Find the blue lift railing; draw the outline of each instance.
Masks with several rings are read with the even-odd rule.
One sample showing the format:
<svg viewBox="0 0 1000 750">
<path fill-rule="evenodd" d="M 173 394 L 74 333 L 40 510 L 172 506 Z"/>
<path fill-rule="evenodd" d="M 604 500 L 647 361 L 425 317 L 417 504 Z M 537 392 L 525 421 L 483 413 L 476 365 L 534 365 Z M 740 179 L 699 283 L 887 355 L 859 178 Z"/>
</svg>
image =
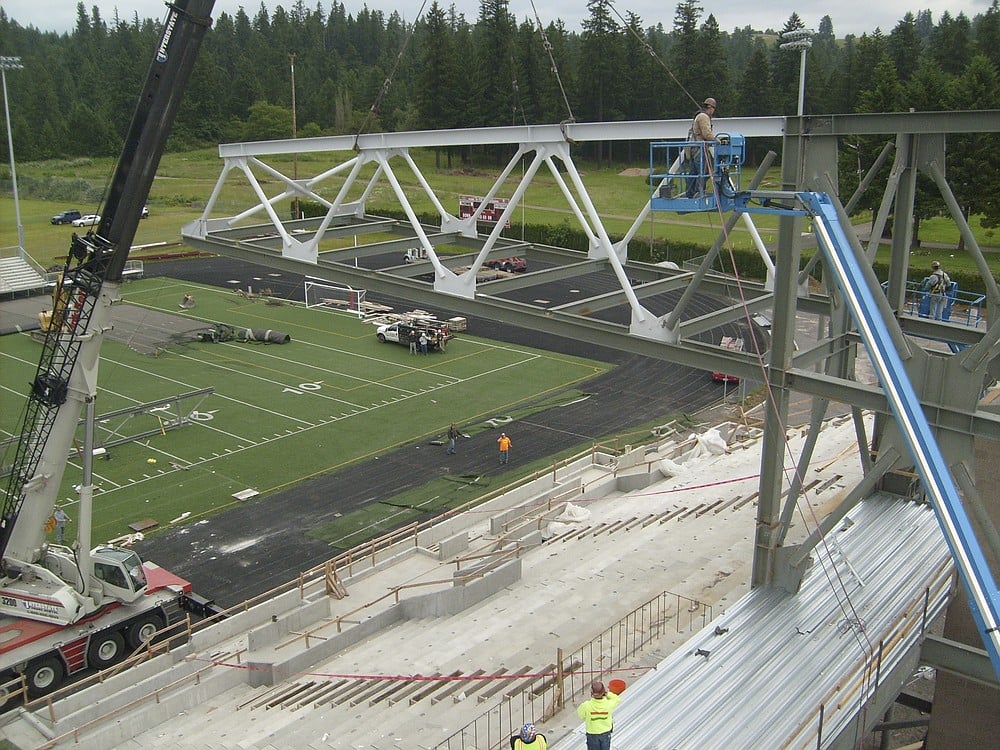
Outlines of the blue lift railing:
<svg viewBox="0 0 1000 750">
<path fill-rule="evenodd" d="M 668 169 L 657 171 L 653 165 L 674 162 L 665 160 L 691 144 L 687 142 L 654 142 L 651 146 L 651 210 L 685 213 L 710 210 L 733 210 L 741 212 L 810 216 L 821 251 L 842 292 L 880 380 L 883 389 L 931 501 L 963 583 L 969 595 L 970 609 L 998 679 L 1000 675 L 1000 593 L 947 465 L 883 317 L 876 294 L 879 288 L 865 258 L 854 250 L 833 200 L 827 194 L 812 192 L 739 191 L 738 168 L 743 164 L 743 137 L 730 135 L 726 149 L 715 146 L 712 178 L 715 185 L 712 197 L 689 199 L 661 186 L 677 183 L 691 176 Z"/>
<path fill-rule="evenodd" d="M 959 288 L 957 282 L 952 281 L 949 286 L 945 305 L 942 312 L 942 320 L 971 327 L 976 327 L 983 321 L 982 310 L 985 298 L 985 294 L 964 291 Z M 910 315 L 926 318 L 930 317 L 930 293 L 924 290 L 922 282 L 915 282 L 907 281 L 906 286 L 906 299 L 905 312 Z"/>
</svg>

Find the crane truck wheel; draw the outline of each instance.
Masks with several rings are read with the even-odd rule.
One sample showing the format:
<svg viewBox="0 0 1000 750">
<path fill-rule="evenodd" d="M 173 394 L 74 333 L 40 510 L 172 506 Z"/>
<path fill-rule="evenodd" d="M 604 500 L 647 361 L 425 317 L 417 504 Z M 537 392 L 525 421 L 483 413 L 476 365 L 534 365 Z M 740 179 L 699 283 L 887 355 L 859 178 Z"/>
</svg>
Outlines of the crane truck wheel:
<svg viewBox="0 0 1000 750">
<path fill-rule="evenodd" d="M 386 342 L 386 338 L 384 334 L 378 333 L 380 334 L 377 334 L 378 341 L 381 343 L 385 343 Z"/>
<path fill-rule="evenodd" d="M 130 626 L 127 632 L 127 641 L 130 648 L 135 649 L 152 640 L 157 631 L 164 627 L 164 621 L 159 617 L 155 615 L 145 615 Z"/>
<path fill-rule="evenodd" d="M 125 645 L 123 636 L 118 631 L 105 631 L 92 637 L 88 649 L 88 662 L 90 666 L 100 670 L 112 666 L 123 658 Z"/>
<path fill-rule="evenodd" d="M 34 699 L 50 693 L 58 688 L 65 675 L 64 667 L 58 658 L 50 655 L 39 658 L 29 662 L 25 675 L 26 675 L 29 698 Z"/>
</svg>

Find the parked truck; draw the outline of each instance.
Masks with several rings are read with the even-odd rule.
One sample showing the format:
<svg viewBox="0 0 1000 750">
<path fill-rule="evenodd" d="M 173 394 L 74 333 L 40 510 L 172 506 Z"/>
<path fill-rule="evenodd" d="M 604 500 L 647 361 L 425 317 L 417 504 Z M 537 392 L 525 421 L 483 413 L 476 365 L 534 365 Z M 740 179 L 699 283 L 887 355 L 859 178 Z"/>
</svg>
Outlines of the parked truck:
<svg viewBox="0 0 1000 750">
<path fill-rule="evenodd" d="M 421 335 L 426 336 L 428 350 L 446 350 L 447 342 L 454 337 L 448 322 L 434 319 L 416 319 L 409 321 L 398 321 L 381 325 L 376 330 L 376 335 L 380 343 L 392 342 L 408 346 L 413 341 L 419 341 Z"/>
<path fill-rule="evenodd" d="M 185 87 L 210 20 L 214 0 L 175 0 L 169 8 L 97 226 L 82 236 L 74 234 L 54 297 L 51 325 L 45 333 L 40 361 L 30 388 L 0 517 L 0 700 L 5 701 L 23 686 L 31 699 L 56 690 L 68 675 L 114 664 L 178 618 L 188 603 L 192 585 L 151 563 L 143 563 L 132 549 L 108 545 L 91 546 L 93 419 L 101 341 L 110 327 L 110 307 L 118 300 L 126 259 Z M 77 538 L 72 545 L 46 543 L 46 523 L 53 513 L 82 410 L 86 410 Z"/>
</svg>

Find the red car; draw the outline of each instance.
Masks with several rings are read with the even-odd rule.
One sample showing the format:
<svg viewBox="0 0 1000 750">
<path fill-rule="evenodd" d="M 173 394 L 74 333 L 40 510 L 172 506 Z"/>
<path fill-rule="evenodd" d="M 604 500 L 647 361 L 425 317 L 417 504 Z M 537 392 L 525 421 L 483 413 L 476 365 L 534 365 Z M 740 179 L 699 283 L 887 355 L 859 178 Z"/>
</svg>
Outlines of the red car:
<svg viewBox="0 0 1000 750">
<path fill-rule="evenodd" d="M 527 263 L 524 258 L 516 257 L 509 257 L 507 258 L 487 260 L 483 266 L 496 270 L 501 270 L 507 272 L 513 272 L 522 273 L 527 271 Z"/>
</svg>

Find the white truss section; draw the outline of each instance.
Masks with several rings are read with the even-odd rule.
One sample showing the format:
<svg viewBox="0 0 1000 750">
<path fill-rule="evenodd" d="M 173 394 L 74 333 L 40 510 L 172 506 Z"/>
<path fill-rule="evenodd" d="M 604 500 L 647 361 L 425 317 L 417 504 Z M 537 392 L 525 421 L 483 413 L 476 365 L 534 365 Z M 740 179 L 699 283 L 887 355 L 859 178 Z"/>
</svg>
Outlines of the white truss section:
<svg viewBox="0 0 1000 750">
<path fill-rule="evenodd" d="M 676 341 L 678 335 L 641 304 L 625 272 L 628 244 L 650 213 L 649 202 L 641 207 L 628 233 L 619 243 L 612 242 L 571 153 L 572 144 L 589 141 L 643 140 L 686 137 L 689 122 L 685 120 L 576 124 L 428 131 L 298 139 L 221 145 L 219 151 L 225 163 L 202 216 L 183 230 L 184 236 L 204 240 L 211 234 L 244 226 L 248 220 L 259 220 L 257 240 L 268 235 L 279 242 L 281 258 L 317 265 L 325 238 L 338 219 L 365 217 L 367 200 L 382 182 L 388 183 L 434 270 L 434 291 L 474 300 L 479 274 L 507 224 L 523 200 L 526 191 L 543 166 L 558 185 L 569 210 L 589 241 L 588 259 L 608 261 L 631 310 L 630 333 L 655 340 Z M 503 146 L 517 143 L 517 148 L 472 217 L 461 218 L 447 209 L 411 156 L 411 147 Z M 509 198 L 505 210 L 470 265 L 456 272 L 443 264 L 396 173 L 404 166 L 415 178 L 439 216 L 439 242 L 450 237 L 478 238 L 477 222 L 485 206 L 502 191 L 517 167 L 529 159 Z M 304 180 L 289 176 L 265 161 L 268 156 L 326 153 L 337 163 Z M 212 218 L 224 188 L 236 170 L 244 176 L 258 201 L 230 218 Z M 280 218 L 276 208 L 298 198 L 323 205 L 328 210 L 316 227 L 297 231 Z M 777 136 L 782 132 L 783 118 L 742 118 L 717 126 L 758 135 Z M 332 179 L 347 175 L 332 202 L 318 191 Z M 269 195 L 261 182 L 265 178 L 278 181 L 278 191 Z M 374 174 L 363 183 L 362 172 L 368 164 L 375 164 Z"/>
</svg>

